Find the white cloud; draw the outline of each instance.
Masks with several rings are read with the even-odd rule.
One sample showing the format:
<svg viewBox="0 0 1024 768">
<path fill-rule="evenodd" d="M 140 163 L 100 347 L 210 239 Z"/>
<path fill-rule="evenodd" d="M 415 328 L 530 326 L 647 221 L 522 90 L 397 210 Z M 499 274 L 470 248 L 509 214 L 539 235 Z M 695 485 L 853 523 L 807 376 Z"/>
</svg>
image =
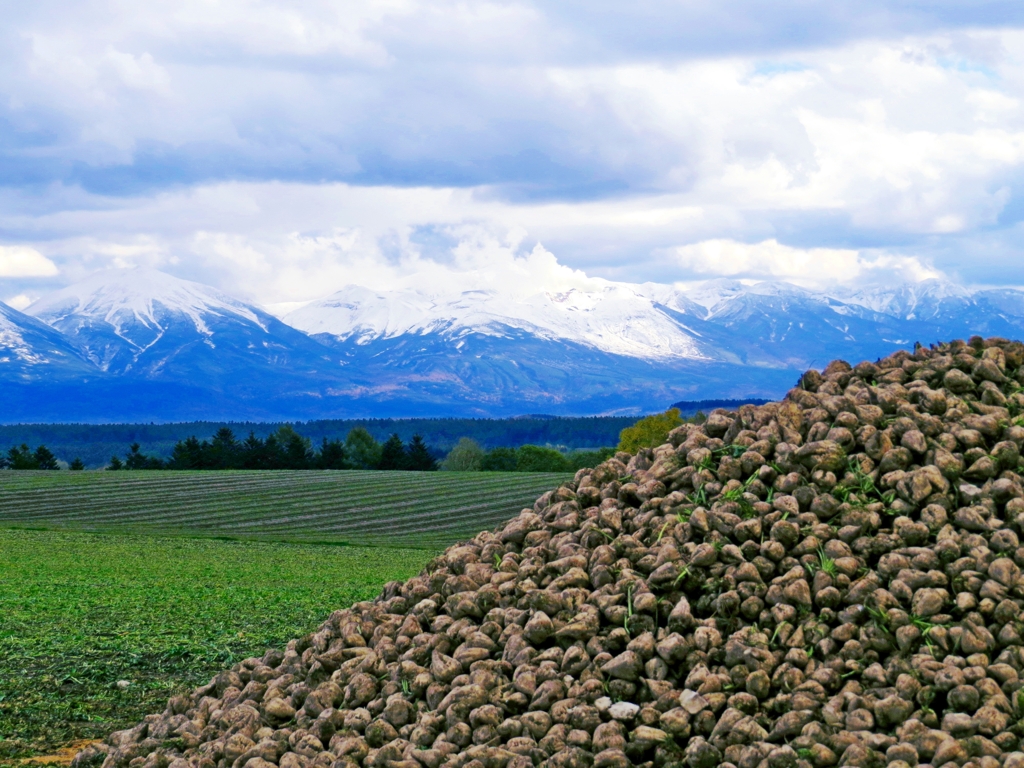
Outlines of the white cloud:
<svg viewBox="0 0 1024 768">
<path fill-rule="evenodd" d="M 36 241 L 70 280 L 98 267 L 149 264 L 245 293 L 267 303 L 307 301 L 351 282 L 378 283 L 437 270 L 486 281 L 482 254 L 504 265 L 492 273 L 513 281 L 527 267 L 555 283 L 565 277 L 538 253 L 555 254 L 565 269 L 627 281 L 676 281 L 698 276 L 751 275 L 817 283 L 892 274 L 911 278 L 936 272 L 1024 281 L 1015 203 L 1024 193 L 1024 31 L 1013 28 L 948 30 L 929 16 L 905 34 L 862 13 L 783 2 L 770 11 L 728 1 L 712 13 L 687 3 L 658 13 L 695 13 L 719 48 L 643 45 L 633 33 L 658 37 L 658 29 L 632 24 L 646 9 L 582 8 L 569 24 L 562 9 L 523 2 L 367 2 L 348 8 L 318 0 L 299 7 L 268 0 L 197 1 L 133 9 L 98 0 L 81 8 L 42 2 L 50 11 L 23 9 L 0 34 L 0 115 L 23 141 L 0 145 L 0 157 L 59 177 L 55 184 L 0 189 L 0 234 Z M 810 47 L 787 39 L 781 19 L 816 13 L 823 38 Z M 762 45 L 738 49 L 718 34 L 753 35 L 768 28 Z M 730 7 L 757 21 L 740 31 L 728 23 Z M 834 243 L 871 243 L 861 251 L 834 247 Z"/>
<path fill-rule="evenodd" d="M 41 253 L 33 248 L 25 246 L 0 246 L 0 277 L 14 278 L 33 277 L 50 277 L 58 274 L 58 268 L 53 262 Z"/>
<path fill-rule="evenodd" d="M 870 282 L 883 279 L 894 282 L 917 282 L 929 278 L 942 277 L 941 273 L 925 264 L 917 257 L 886 254 L 866 255 L 857 250 L 825 248 L 797 248 L 784 245 L 773 239 L 751 244 L 723 239 L 705 241 L 675 249 L 674 254 L 683 267 L 701 275 L 752 278 L 776 278 L 808 287 L 825 288 L 839 284 Z"/>
<path fill-rule="evenodd" d="M 251 184 L 214 185 L 124 201 L 119 208 L 89 211 L 82 209 L 40 217 L 35 224 L 52 235 L 46 250 L 63 265 L 63 280 L 72 281 L 100 268 L 139 265 L 161 268 L 247 296 L 264 305 L 315 300 L 352 283 L 381 289 L 405 280 L 454 281 L 468 289 L 496 284 L 562 291 L 594 276 L 629 282 L 672 282 L 700 277 L 729 276 L 784 279 L 810 286 L 867 279 L 884 274 L 914 281 L 942 272 L 927 257 L 907 249 L 798 248 L 772 239 L 707 237 L 717 231 L 746 229 L 741 217 L 719 207 L 703 208 L 684 205 L 677 196 L 664 196 L 586 203 L 538 203 L 513 206 L 463 190 L 362 188 L 345 185 Z M 620 266 L 621 255 L 608 244 L 645 253 L 636 263 Z M 28 227 L 25 218 L 0 213 L 0 227 Z M 672 241 L 695 243 L 681 248 L 661 246 Z M 1015 251 L 999 252 L 1013 265 Z M 93 233 L 89 238 L 77 235 L 85 228 Z"/>
<path fill-rule="evenodd" d="M 320 298 L 350 284 L 383 291 L 404 287 L 430 293 L 435 289 L 446 296 L 455 291 L 494 289 L 511 298 L 525 298 L 542 291 L 562 292 L 574 288 L 590 289 L 603 282 L 557 262 L 557 258 L 540 244 L 524 245 L 521 231 L 498 233 L 487 227 L 463 224 L 443 227 L 443 236 L 451 242 L 441 258 L 425 255 L 408 237 L 409 232 L 396 232 L 388 254 L 369 232 L 354 229 L 313 236 L 293 232 L 275 241 L 266 241 L 255 247 L 244 238 L 204 233 L 195 242 L 198 252 L 207 258 L 214 256 L 230 267 L 232 285 L 275 310 L 291 309 L 306 301 Z"/>
<path fill-rule="evenodd" d="M 17 310 L 22 311 L 35 301 L 35 297 L 22 293 L 5 300 L 5 303 Z"/>
<path fill-rule="evenodd" d="M 133 89 L 146 90 L 166 91 L 170 83 L 170 78 L 165 68 L 157 64 L 150 53 L 145 52 L 138 56 L 117 50 L 112 46 L 108 46 L 105 51 L 103 59 L 113 73 L 122 84 Z"/>
<path fill-rule="evenodd" d="M 55 137 L 34 157 L 55 157 L 96 169 L 96 184 L 168 185 L 219 178 L 342 180 L 385 184 L 475 185 L 572 197 L 587 188 L 655 191 L 743 209 L 842 210 L 865 225 L 912 232 L 946 231 L 954 218 L 966 227 L 989 223 L 1005 202 L 993 180 L 1020 167 L 1024 126 L 1024 36 L 1018 30 L 944 32 L 895 39 L 890 35 L 784 53 L 688 56 L 681 50 L 628 55 L 570 55 L 583 30 L 560 27 L 561 15 L 524 2 L 425 3 L 414 0 L 338 5 L 194 0 L 163 9 L 141 7 L 133 14 L 105 1 L 88 4 L 88 12 L 30 14 L 13 26 L 30 45 L 11 47 L 0 94 L 9 98 L 14 126 L 24 126 L 27 144 L 36 148 L 38 121 L 53 125 Z M 774 20 L 759 18 L 766 31 Z"/>
</svg>

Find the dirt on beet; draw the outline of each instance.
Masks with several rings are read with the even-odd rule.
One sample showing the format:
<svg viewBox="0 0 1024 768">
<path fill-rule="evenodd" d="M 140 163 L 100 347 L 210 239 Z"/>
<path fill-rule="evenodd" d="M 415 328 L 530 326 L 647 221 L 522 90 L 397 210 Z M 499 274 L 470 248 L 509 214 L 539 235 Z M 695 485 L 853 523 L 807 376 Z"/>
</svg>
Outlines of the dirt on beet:
<svg viewBox="0 0 1024 768">
<path fill-rule="evenodd" d="M 389 583 L 377 599 L 337 611 L 315 633 L 240 663 L 138 724 L 80 752 L 74 765 L 114 768 L 440 768 L 626 768 L 631 765 L 700 768 L 825 768 L 832 766 L 1022 768 L 1023 705 L 1024 483 L 1022 479 L 1024 344 L 976 337 L 855 366 L 839 361 L 806 374 L 782 402 L 712 412 L 703 425 L 683 424 L 660 446 L 614 457 L 545 495 L 505 526 L 448 549 L 414 579 Z"/>
</svg>

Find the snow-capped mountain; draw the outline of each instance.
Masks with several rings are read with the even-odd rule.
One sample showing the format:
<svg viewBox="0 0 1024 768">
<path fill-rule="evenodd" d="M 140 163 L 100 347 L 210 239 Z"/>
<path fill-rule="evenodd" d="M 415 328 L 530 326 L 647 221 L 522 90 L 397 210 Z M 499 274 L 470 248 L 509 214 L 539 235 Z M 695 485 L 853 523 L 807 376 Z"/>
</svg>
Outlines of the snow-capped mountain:
<svg viewBox="0 0 1024 768">
<path fill-rule="evenodd" d="M 783 282 L 763 282 L 751 285 L 729 280 L 713 280 L 669 294 L 663 289 L 651 293 L 667 311 L 675 307 L 681 308 L 679 319 L 717 351 L 717 358 L 762 367 L 803 369 L 826 362 L 838 354 L 857 360 L 877 357 L 920 339 L 938 339 L 937 331 L 914 320 L 897 318 L 862 306 L 847 304 L 835 298 Z"/>
<path fill-rule="evenodd" d="M 665 365 L 684 362 L 721 362 L 772 368 L 804 368 L 839 350 L 856 357 L 874 357 L 932 334 L 932 330 L 911 318 L 900 318 L 784 283 L 767 282 L 751 285 L 731 280 L 712 280 L 686 289 L 654 284 L 633 285 L 594 280 L 588 288 L 514 296 L 494 291 L 432 290 L 401 288 L 382 293 L 355 285 L 284 315 L 284 321 L 331 345 L 352 348 L 404 337 L 431 337 L 435 358 L 442 342 L 448 342 L 449 354 L 455 355 L 471 336 L 490 350 L 483 358 L 495 357 L 503 339 L 533 339 L 580 346 L 604 354 Z"/>
<path fill-rule="evenodd" d="M 605 354 L 663 364 L 713 361 L 782 368 L 806 366 L 835 349 L 845 349 L 849 354 L 875 356 L 906 343 L 910 327 L 919 330 L 913 320 L 901 320 L 859 306 L 851 309 L 839 301 L 783 282 L 746 285 L 737 281 L 714 280 L 685 290 L 656 284 L 634 285 L 595 281 L 589 290 L 577 288 L 558 293 L 542 292 L 524 296 L 508 296 L 495 291 L 452 291 L 400 289 L 379 293 L 356 285 L 284 315 L 283 321 L 332 346 L 372 345 L 401 337 L 430 337 L 438 342 L 447 341 L 454 355 L 471 336 L 486 340 L 492 357 L 503 339 L 532 339 L 575 345 Z"/>
<path fill-rule="evenodd" d="M 1024 292 L 1012 289 L 990 289 L 971 291 L 950 282 L 931 279 L 914 284 L 902 284 L 846 293 L 836 292 L 836 299 L 845 302 L 852 310 L 863 309 L 891 318 L 900 323 L 914 323 L 923 328 L 937 329 L 948 337 L 961 337 L 973 335 L 1018 337 L 1024 334 Z"/>
<path fill-rule="evenodd" d="M 287 314 L 283 319 L 340 353 L 351 381 L 332 391 L 334 395 L 376 401 L 393 413 L 395 408 L 483 414 L 538 412 L 596 413 L 624 408 L 658 408 L 665 399 L 703 386 L 742 395 L 746 385 L 735 386 L 717 352 L 667 312 L 662 311 L 638 287 L 594 281 L 591 288 L 510 296 L 493 290 L 441 292 L 403 288 L 383 293 L 355 285 Z M 769 375 L 757 385 L 759 391 L 775 390 L 786 385 Z"/>
<path fill-rule="evenodd" d="M 494 290 L 463 291 L 446 295 L 442 292 L 406 289 L 383 293 L 352 285 L 327 298 L 309 304 L 286 315 L 283 321 L 316 337 L 342 342 L 353 339 L 359 343 L 408 335 L 437 334 L 446 339 L 459 339 L 471 334 L 497 338 L 513 337 L 520 331 L 542 340 L 576 343 L 604 353 L 651 360 L 671 359 L 712 360 L 715 352 L 703 349 L 700 340 L 683 326 L 653 306 L 652 301 L 634 286 L 595 281 L 599 285 L 593 290 L 570 289 L 559 293 L 542 292 L 520 297 L 504 295 Z"/>
<path fill-rule="evenodd" d="M 233 298 L 213 288 L 146 268 L 102 272 L 35 301 L 25 311 L 63 334 L 100 371 L 138 378 L 188 382 L 218 389 L 259 385 L 253 374 L 276 377 L 281 388 L 295 387 L 297 377 L 316 377 L 320 369 L 337 367 L 336 356 L 303 334 L 264 311 Z"/>
<path fill-rule="evenodd" d="M 84 377 L 96 372 L 64 335 L 44 323 L 0 302 L 0 366 L 5 379 L 29 382 L 41 380 L 63 380 Z"/>
<path fill-rule="evenodd" d="M 866 308 L 879 313 L 907 320 L 932 321 L 941 321 L 948 318 L 944 311 L 970 306 L 973 302 L 973 295 L 969 290 L 949 282 L 936 279 L 930 279 L 917 283 L 905 283 L 846 292 L 838 291 L 834 293 L 835 297 L 848 303 Z"/>
<path fill-rule="evenodd" d="M 353 285 L 279 318 L 215 289 L 148 269 L 104 272 L 38 300 L 23 314 L 0 304 L 0 398 L 11 404 L 3 418 L 25 420 L 144 420 L 321 418 L 351 416 L 508 415 L 529 412 L 572 414 L 651 411 L 680 400 L 782 395 L 803 370 L 842 357 L 851 361 L 876 358 L 901 347 L 976 334 L 1024 337 L 1024 292 L 1008 289 L 973 291 L 939 281 L 819 294 L 787 283 L 713 280 L 691 285 L 629 284 L 587 279 L 559 291 L 405 285 L 384 292 Z"/>
</svg>

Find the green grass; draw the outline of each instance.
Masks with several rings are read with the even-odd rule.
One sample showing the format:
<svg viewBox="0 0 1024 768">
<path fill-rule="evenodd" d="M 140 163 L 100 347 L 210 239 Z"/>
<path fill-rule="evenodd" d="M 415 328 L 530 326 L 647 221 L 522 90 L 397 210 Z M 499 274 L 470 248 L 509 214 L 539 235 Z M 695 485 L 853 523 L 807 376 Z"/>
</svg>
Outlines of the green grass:
<svg viewBox="0 0 1024 768">
<path fill-rule="evenodd" d="M 0 764 L 28 755 L 47 754 L 74 740 L 100 737 L 163 708 L 169 695 L 202 682 L 231 663 L 311 631 L 334 610 L 377 595 L 384 582 L 413 576 L 439 548 L 504 522 L 570 476 L 535 473 L 286 472 L 5 472 L 0 472 Z M 116 685 L 121 679 L 131 683 L 124 691 Z"/>
<path fill-rule="evenodd" d="M 541 473 L 486 473 L 338 471 L 268 471 L 8 472 L 0 472 L 0 526 L 39 529 L 64 529 L 145 533 L 286 541 L 374 544 L 435 549 L 499 524 L 533 504 L 539 495 L 570 479 L 572 475 Z"/>
<path fill-rule="evenodd" d="M 377 595 L 385 581 L 407 578 L 419 571 L 433 553 L 424 549 L 372 548 L 0 529 L 0 764 L 33 754 L 47 754 L 73 740 L 104 737 L 109 731 L 132 725 L 150 712 L 162 710 L 169 695 L 201 683 L 226 666 L 313 630 L 334 610 Z M 122 692 L 115 683 L 126 679 L 132 684 Z"/>
</svg>

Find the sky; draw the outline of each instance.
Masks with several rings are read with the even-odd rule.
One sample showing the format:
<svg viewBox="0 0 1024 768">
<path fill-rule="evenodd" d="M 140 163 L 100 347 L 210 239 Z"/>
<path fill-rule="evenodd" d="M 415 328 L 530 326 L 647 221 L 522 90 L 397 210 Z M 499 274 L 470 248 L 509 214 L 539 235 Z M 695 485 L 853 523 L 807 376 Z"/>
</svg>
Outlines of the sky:
<svg viewBox="0 0 1024 768">
<path fill-rule="evenodd" d="M 970 286 L 1024 286 L 1024 4 L 999 0 L 913 2 L 782 0 L 522 2 L 387 0 L 381 2 L 197 0 L 152 4 L 107 0 L 8 2 L 0 27 L 0 298 L 21 309 L 48 291 L 110 267 L 151 266 L 272 306 L 294 306 L 356 283 L 379 289 L 418 278 L 431 284 L 513 280 L 540 288 L 601 278 L 629 282 L 683 283 L 717 277 L 784 280 L 816 289 L 939 278 Z"/>
</svg>

